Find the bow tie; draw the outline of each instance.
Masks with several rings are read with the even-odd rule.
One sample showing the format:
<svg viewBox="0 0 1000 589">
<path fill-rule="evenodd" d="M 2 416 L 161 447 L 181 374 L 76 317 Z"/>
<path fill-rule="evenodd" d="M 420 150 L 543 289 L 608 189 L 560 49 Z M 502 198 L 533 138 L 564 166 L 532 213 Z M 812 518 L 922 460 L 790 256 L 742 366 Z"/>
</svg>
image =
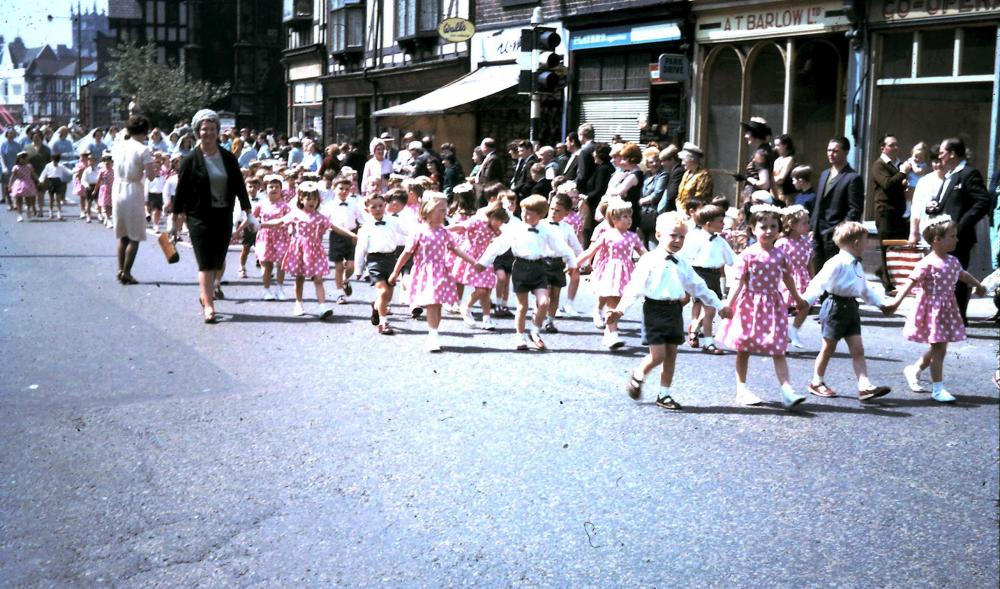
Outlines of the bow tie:
<svg viewBox="0 0 1000 589">
<path fill-rule="evenodd" d="M 552 225 L 559 225 L 559 222 L 553 221 L 548 222 Z"/>
<path fill-rule="evenodd" d="M 391 216 L 399 218 L 397 217 L 399 217 L 399 213 L 391 213 Z"/>
<path fill-rule="evenodd" d="M 349 206 L 349 203 L 345 201 L 346 202 L 341 202 L 340 201 L 339 206 Z"/>
<path fill-rule="evenodd" d="M 860 257 L 854 257 L 853 259 L 853 263 L 856 264 L 861 264 L 862 262 L 862 258 Z"/>
<path fill-rule="evenodd" d="M 665 259 L 670 262 L 677 264 L 678 262 L 677 258 L 671 253 L 666 256 Z"/>
<path fill-rule="evenodd" d="M 709 241 L 711 241 L 717 238 L 718 236 L 718 234 L 711 234 L 709 238 Z"/>
<path fill-rule="evenodd" d="M 702 226 L 698 224 L 696 224 L 695 227 L 697 229 L 702 229 Z"/>
<path fill-rule="evenodd" d="M 384 225 L 387 223 L 383 220 L 379 220 L 377 221 L 373 224 L 377 226 Z"/>
<path fill-rule="evenodd" d="M 529 227 L 528 230 L 529 232 L 538 233 L 539 233 L 539 231 L 537 227 Z"/>
</svg>

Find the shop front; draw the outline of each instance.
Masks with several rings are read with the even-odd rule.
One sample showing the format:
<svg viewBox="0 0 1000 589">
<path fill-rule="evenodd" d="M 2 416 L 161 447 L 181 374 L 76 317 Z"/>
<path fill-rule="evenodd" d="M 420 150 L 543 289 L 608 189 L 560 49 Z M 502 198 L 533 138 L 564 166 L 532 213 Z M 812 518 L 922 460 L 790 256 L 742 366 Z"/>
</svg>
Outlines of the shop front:
<svg viewBox="0 0 1000 589">
<path fill-rule="evenodd" d="M 324 125 L 323 108 L 323 89 L 319 79 L 322 72 L 322 64 L 316 61 L 307 61 L 290 65 L 288 69 L 288 123 L 289 136 L 297 136 L 306 132 L 314 132 L 322 138 Z"/>
<path fill-rule="evenodd" d="M 961 137 L 967 146 L 970 164 L 980 170 L 988 180 L 996 169 L 998 136 L 998 93 L 1000 89 L 1000 59 L 997 55 L 1000 20 L 1000 4 L 993 2 L 948 2 L 941 0 L 917 2 L 887 0 L 872 3 L 869 19 L 872 34 L 869 66 L 872 80 L 868 127 L 873 131 L 868 136 L 869 153 L 876 153 L 879 138 L 887 132 L 896 135 L 901 146 L 900 158 L 909 156 L 909 149 L 918 142 L 935 144 L 948 137 Z M 989 265 L 988 252 L 985 248 L 971 266 L 983 269 Z M 988 239 L 985 223 L 979 236 L 982 243 Z"/>
<path fill-rule="evenodd" d="M 693 9 L 697 17 L 692 128 L 692 135 L 705 153 L 707 167 L 711 169 L 716 192 L 733 200 L 739 187 L 731 174 L 742 169 L 751 154 L 744 140 L 740 123 L 753 116 L 765 118 L 775 135 L 790 134 L 796 148 L 796 160 L 820 169 L 826 165 L 825 149 L 829 138 L 838 135 L 850 135 L 844 124 L 856 94 L 852 89 L 857 82 L 848 75 L 853 56 L 844 33 L 851 27 L 842 1 L 790 3 L 760 3 L 716 10 L 708 3 L 696 3 Z"/>
<path fill-rule="evenodd" d="M 657 64 L 660 53 L 683 54 L 681 47 L 683 36 L 679 21 L 664 20 L 596 28 L 572 28 L 569 37 L 569 61 L 574 81 L 571 98 L 576 123 L 589 123 L 594 126 L 596 141 L 609 141 L 616 135 L 625 140 L 645 143 L 649 141 L 682 143 L 686 125 L 685 115 L 686 87 L 685 82 L 653 83 L 651 65 Z"/>
</svg>

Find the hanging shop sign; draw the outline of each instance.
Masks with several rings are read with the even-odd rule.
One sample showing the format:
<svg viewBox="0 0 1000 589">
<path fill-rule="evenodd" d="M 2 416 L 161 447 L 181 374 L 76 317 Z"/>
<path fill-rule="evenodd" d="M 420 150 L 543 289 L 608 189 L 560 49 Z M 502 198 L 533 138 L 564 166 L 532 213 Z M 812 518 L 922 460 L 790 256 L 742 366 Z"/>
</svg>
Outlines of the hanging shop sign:
<svg viewBox="0 0 1000 589">
<path fill-rule="evenodd" d="M 696 40 L 702 43 L 743 39 L 808 34 L 846 28 L 850 25 L 843 2 L 813 2 L 790 6 L 786 3 L 762 7 L 747 8 L 721 13 L 708 13 L 699 15 L 696 30 Z"/>
<path fill-rule="evenodd" d="M 638 25 L 628 25 L 595 29 L 589 29 L 571 32 L 569 46 L 570 51 L 635 45 L 639 44 L 664 42 L 680 40 L 682 36 L 678 23 L 674 21 L 666 21 L 657 23 Z"/>
<path fill-rule="evenodd" d="M 871 4 L 870 21 L 875 22 L 895 23 L 897 24 L 957 17 L 995 17 L 1000 16 L 1000 0 L 883 0 Z"/>
<path fill-rule="evenodd" d="M 445 41 L 454 43 L 467 41 L 472 38 L 476 31 L 475 26 L 472 22 L 466 19 L 458 17 L 451 17 L 441 21 L 438 26 L 438 34 Z"/>
</svg>

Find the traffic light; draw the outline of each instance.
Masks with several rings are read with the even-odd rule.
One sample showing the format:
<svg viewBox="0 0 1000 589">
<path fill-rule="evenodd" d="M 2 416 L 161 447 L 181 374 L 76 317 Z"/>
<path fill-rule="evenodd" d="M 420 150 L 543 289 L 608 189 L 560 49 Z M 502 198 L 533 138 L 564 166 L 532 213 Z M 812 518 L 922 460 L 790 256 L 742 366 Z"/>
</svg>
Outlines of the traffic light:
<svg viewBox="0 0 1000 589">
<path fill-rule="evenodd" d="M 519 93 L 550 93 L 559 91 L 566 86 L 567 81 L 564 64 L 564 56 L 555 51 L 561 43 L 561 38 L 554 28 L 548 27 L 535 27 L 530 29 L 523 29 L 521 37 L 521 72 L 518 88 Z"/>
</svg>

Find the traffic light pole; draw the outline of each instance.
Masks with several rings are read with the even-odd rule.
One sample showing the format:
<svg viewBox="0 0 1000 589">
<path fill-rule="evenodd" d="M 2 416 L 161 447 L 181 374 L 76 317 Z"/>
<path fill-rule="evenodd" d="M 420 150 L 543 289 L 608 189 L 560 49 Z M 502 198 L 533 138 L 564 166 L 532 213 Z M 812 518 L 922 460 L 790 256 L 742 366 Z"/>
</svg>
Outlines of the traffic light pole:
<svg viewBox="0 0 1000 589">
<path fill-rule="evenodd" d="M 535 142 L 539 136 L 540 128 L 541 102 L 541 96 L 537 93 L 533 93 L 531 96 L 530 111 L 530 141 Z"/>
<path fill-rule="evenodd" d="M 541 21 L 541 9 L 536 7 L 533 12 L 530 24 L 532 31 L 531 69 L 532 73 L 531 80 L 530 113 L 529 139 L 532 143 L 537 140 L 539 134 L 541 109 L 541 98 L 536 89 L 537 82 L 535 78 L 540 53 L 534 42 L 535 36 L 535 32 Z"/>
</svg>

